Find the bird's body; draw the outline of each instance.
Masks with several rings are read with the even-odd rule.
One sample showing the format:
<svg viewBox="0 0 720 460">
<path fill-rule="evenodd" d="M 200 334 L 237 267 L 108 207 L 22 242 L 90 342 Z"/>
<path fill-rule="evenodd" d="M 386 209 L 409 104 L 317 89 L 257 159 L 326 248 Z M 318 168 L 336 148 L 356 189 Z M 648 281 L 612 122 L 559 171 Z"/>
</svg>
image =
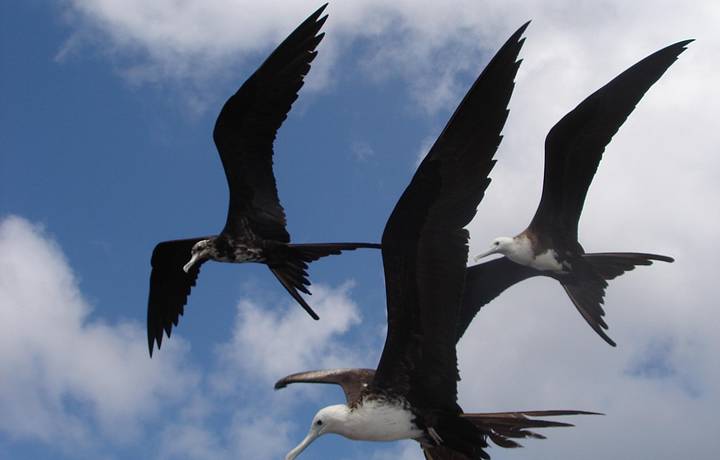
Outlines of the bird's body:
<svg viewBox="0 0 720 460">
<path fill-rule="evenodd" d="M 221 234 L 198 242 L 194 248 L 197 247 L 196 253 L 203 252 L 205 257 L 209 260 L 228 263 L 265 262 L 267 258 L 269 242 L 255 238 L 249 239 L 241 239 L 226 235 Z M 191 249 L 191 258 L 184 268 L 187 272 L 196 263 L 200 260 L 200 257 L 193 259 Z"/>
<path fill-rule="evenodd" d="M 495 253 L 503 255 L 515 263 L 556 279 L 560 282 L 578 310 L 592 328 L 610 345 L 616 345 L 604 332 L 608 327 L 603 318 L 605 313 L 602 307 L 607 281 L 638 265 L 650 265 L 654 261 L 673 262 L 672 258 L 663 255 L 639 253 L 606 253 L 600 258 L 589 258 L 578 241 L 578 224 L 585 198 L 606 146 L 646 92 L 673 63 L 691 40 L 687 40 L 663 48 L 635 64 L 587 98 L 565 116 L 550 130 L 545 143 L 545 172 L 541 199 L 534 217 L 526 229 L 514 237 L 501 237 L 494 239 L 489 250 L 475 257 L 476 260 Z M 514 269 L 506 265 L 506 279 L 521 278 L 528 273 L 518 267 L 515 274 L 508 272 Z M 622 272 L 616 271 L 619 266 L 626 267 Z"/>
<path fill-rule="evenodd" d="M 502 243 L 504 246 L 503 253 L 506 257 L 516 263 L 523 265 L 542 271 L 547 271 L 557 273 L 566 273 L 572 269 L 568 259 L 562 259 L 554 248 L 551 248 L 539 251 L 530 236 L 526 233 L 522 233 L 512 238 L 504 238 Z"/>
<path fill-rule="evenodd" d="M 152 255 L 147 325 L 149 351 L 151 356 L 155 342 L 160 349 L 164 333 L 170 336 L 173 326 L 177 325 L 202 264 L 209 260 L 234 263 L 256 262 L 265 264 L 287 291 L 315 320 L 319 318 L 299 293 L 309 294 L 308 264 L 323 257 L 360 248 L 380 248 L 378 243 L 333 243 L 291 244 L 283 208 L 280 203 L 273 173 L 273 144 L 277 133 L 298 95 L 324 34 L 319 32 L 327 17 L 320 17 L 327 4 L 317 10 L 293 31 L 270 55 L 265 61 L 224 104 L 216 121 L 213 136 L 228 181 L 229 203 L 226 224 L 219 235 L 161 242 L 155 248 Z"/>
<path fill-rule="evenodd" d="M 386 341 L 376 370 L 356 369 L 306 372 L 292 375 L 278 381 L 276 389 L 295 382 L 334 383 L 341 385 L 346 395 L 347 405 L 332 406 L 319 410 L 306 437 L 285 459 L 292 460 L 321 434 L 337 433 L 353 439 L 378 440 L 412 439 L 419 442 L 425 451 L 441 448 L 473 460 L 490 458 L 485 449 L 490 438 L 507 447 L 518 446 L 508 438 L 528 436 L 523 430 L 506 431 L 507 436 L 494 430 L 500 424 L 486 423 L 488 414 L 464 414 L 457 402 L 457 370 L 456 340 L 468 251 L 467 244 L 469 236 L 464 228 L 472 218 L 489 182 L 488 175 L 494 164 L 493 156 L 498 147 L 519 63 L 517 59 L 522 43 L 526 24 L 513 34 L 483 70 L 420 165 L 389 217 L 382 238 L 382 254 L 385 276 L 388 322 Z M 527 427 L 527 418 L 512 427 Z"/>
<path fill-rule="evenodd" d="M 411 410 L 409 404 L 403 398 L 390 398 L 369 394 L 350 406 L 343 404 L 328 406 L 322 410 L 321 417 L 336 428 L 336 433 L 353 440 L 376 441 L 393 441 L 405 439 L 418 439 L 423 437 L 424 431 L 415 424 L 415 416 Z"/>
</svg>

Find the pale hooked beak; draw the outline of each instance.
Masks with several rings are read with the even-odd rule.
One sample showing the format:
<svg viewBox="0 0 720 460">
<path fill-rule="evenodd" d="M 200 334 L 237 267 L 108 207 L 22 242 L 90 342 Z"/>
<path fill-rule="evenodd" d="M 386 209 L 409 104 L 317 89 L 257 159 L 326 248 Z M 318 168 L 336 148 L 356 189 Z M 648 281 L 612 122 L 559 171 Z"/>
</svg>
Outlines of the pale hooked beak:
<svg viewBox="0 0 720 460">
<path fill-rule="evenodd" d="M 497 248 L 494 247 L 489 250 L 481 254 L 474 257 L 474 261 L 476 262 L 483 258 L 488 256 L 497 252 Z"/>
<path fill-rule="evenodd" d="M 196 254 L 193 254 L 190 260 L 183 266 L 183 270 L 187 273 L 189 273 L 189 271 L 198 260 L 200 258 L 200 254 L 198 253 L 194 253 Z"/>
<path fill-rule="evenodd" d="M 321 434 L 313 430 L 311 430 L 303 441 L 286 455 L 285 460 L 293 460 L 309 445 Z"/>
</svg>

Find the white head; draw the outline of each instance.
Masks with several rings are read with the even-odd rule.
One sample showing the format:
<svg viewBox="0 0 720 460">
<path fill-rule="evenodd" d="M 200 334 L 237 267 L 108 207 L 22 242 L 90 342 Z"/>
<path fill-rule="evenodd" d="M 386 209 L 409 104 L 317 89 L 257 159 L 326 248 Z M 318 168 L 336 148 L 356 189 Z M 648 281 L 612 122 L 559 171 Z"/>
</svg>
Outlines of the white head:
<svg viewBox="0 0 720 460">
<path fill-rule="evenodd" d="M 492 241 L 491 245 L 489 250 L 479 255 L 475 256 L 474 260 L 477 261 L 480 259 L 495 253 L 506 255 L 511 252 L 513 247 L 515 243 L 515 239 L 511 237 L 498 237 Z"/>
<path fill-rule="evenodd" d="M 317 438 L 322 435 L 328 433 L 337 433 L 342 434 L 343 430 L 343 425 L 349 410 L 346 405 L 332 405 L 324 408 L 318 411 L 314 417 L 309 431 L 304 440 L 286 455 L 285 460 L 293 460 L 309 445 Z"/>
<path fill-rule="evenodd" d="M 211 240 L 207 239 L 205 240 L 201 240 L 194 244 L 191 250 L 191 257 L 189 261 L 183 266 L 183 269 L 187 274 L 191 268 L 198 262 L 202 262 L 210 258 L 214 250 Z"/>
</svg>

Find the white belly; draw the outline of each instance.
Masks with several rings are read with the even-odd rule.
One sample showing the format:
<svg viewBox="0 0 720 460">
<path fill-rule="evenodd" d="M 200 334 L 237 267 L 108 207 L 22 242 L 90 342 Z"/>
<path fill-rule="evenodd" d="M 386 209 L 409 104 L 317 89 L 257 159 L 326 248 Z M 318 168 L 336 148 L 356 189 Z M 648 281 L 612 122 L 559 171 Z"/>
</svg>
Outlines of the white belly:
<svg viewBox="0 0 720 460">
<path fill-rule="evenodd" d="M 528 266 L 537 270 L 543 271 L 564 272 L 564 267 L 558 260 L 556 250 L 550 249 L 540 254 L 535 255 L 530 241 L 526 236 L 522 235 L 513 239 L 513 243 L 504 253 L 509 259 L 518 264 Z"/>
<path fill-rule="evenodd" d="M 538 270 L 545 271 L 563 272 L 564 270 L 562 264 L 558 262 L 558 259 L 556 251 L 551 249 L 532 258 L 529 266 Z"/>
<path fill-rule="evenodd" d="M 412 422 L 414 415 L 409 411 L 397 405 L 390 405 L 376 401 L 368 401 L 350 412 L 340 434 L 350 439 L 372 441 L 392 441 L 404 439 L 415 439 L 423 436 L 423 431 L 417 428 Z"/>
</svg>

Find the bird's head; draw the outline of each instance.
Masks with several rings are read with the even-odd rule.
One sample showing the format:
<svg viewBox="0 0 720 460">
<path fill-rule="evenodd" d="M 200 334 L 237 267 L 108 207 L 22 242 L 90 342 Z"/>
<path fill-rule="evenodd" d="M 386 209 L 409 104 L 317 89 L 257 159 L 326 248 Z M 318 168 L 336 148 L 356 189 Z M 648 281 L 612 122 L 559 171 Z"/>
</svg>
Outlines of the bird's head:
<svg viewBox="0 0 720 460">
<path fill-rule="evenodd" d="M 201 240 L 194 244 L 191 250 L 191 257 L 189 261 L 183 266 L 183 269 L 187 274 L 195 264 L 199 262 L 201 263 L 210 258 L 214 252 L 214 248 L 213 241 L 209 239 Z"/>
<path fill-rule="evenodd" d="M 293 460 L 318 437 L 327 433 L 335 433 L 342 434 L 343 422 L 348 412 L 348 407 L 344 405 L 332 405 L 324 408 L 318 411 L 313 419 L 308 433 L 304 440 L 293 449 L 286 455 L 285 460 Z"/>
<path fill-rule="evenodd" d="M 514 242 L 514 238 L 508 237 L 498 237 L 492 241 L 491 245 L 489 250 L 479 255 L 475 256 L 474 260 L 476 261 L 492 254 L 498 253 L 500 254 L 507 255 L 510 251 L 512 247 Z"/>
</svg>

